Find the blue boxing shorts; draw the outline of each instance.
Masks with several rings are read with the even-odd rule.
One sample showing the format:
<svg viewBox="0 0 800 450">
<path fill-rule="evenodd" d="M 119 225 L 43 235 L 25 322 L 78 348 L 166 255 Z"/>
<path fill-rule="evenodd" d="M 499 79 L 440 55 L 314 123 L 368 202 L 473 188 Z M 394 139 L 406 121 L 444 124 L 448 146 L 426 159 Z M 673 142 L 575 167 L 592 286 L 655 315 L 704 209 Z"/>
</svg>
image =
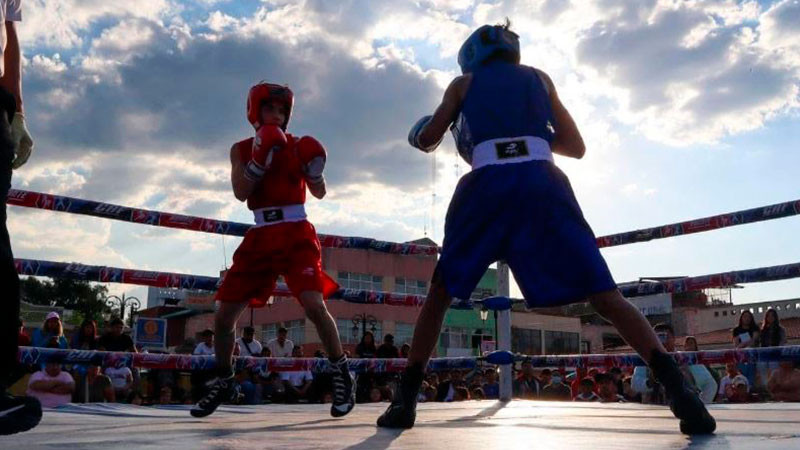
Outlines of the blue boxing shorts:
<svg viewBox="0 0 800 450">
<path fill-rule="evenodd" d="M 459 182 L 447 212 L 443 248 L 437 269 L 449 294 L 456 298 L 468 299 L 490 264 L 502 260 L 507 262 L 529 307 L 546 307 L 585 301 L 588 296 L 617 288 L 616 284 L 597 246 L 594 234 L 584 218 L 566 175 L 550 161 L 536 161 L 484 166 L 465 175 Z"/>
</svg>

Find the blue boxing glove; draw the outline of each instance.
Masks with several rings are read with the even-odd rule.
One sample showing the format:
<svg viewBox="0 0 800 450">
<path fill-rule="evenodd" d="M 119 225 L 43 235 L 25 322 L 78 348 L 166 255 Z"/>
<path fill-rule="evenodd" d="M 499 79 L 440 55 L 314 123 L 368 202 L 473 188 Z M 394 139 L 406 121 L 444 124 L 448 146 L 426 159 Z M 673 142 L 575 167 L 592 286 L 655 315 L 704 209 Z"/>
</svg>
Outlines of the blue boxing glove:
<svg viewBox="0 0 800 450">
<path fill-rule="evenodd" d="M 433 116 L 431 115 L 427 115 L 418 120 L 411 129 L 408 136 L 408 140 L 410 145 L 423 151 L 427 153 L 431 152 L 436 149 L 441 141 L 441 139 L 434 144 L 428 147 L 423 147 L 419 142 L 419 138 L 423 129 L 431 120 Z"/>
</svg>

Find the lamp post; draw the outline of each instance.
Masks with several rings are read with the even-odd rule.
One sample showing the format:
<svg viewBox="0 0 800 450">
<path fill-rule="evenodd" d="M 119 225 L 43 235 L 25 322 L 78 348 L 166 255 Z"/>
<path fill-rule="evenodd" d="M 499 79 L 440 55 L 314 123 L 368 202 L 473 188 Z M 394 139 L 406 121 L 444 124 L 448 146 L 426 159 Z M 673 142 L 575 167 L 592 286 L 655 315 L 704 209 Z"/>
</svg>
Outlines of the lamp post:
<svg viewBox="0 0 800 450">
<path fill-rule="evenodd" d="M 127 298 L 123 292 L 122 297 L 114 295 L 106 296 L 105 301 L 106 305 L 112 308 L 118 307 L 120 311 L 120 318 L 123 322 L 125 321 L 126 309 L 130 309 L 130 321 L 129 326 L 133 326 L 132 320 L 134 315 L 141 306 L 140 300 L 133 296 L 127 296 Z"/>
<path fill-rule="evenodd" d="M 368 322 L 370 326 L 370 330 L 373 334 L 373 338 L 376 331 L 376 327 L 378 320 L 374 316 L 363 313 L 355 315 L 352 319 L 353 325 L 351 329 L 354 340 L 358 338 L 358 332 L 360 327 L 361 331 L 362 340 L 365 335 L 367 330 Z"/>
</svg>

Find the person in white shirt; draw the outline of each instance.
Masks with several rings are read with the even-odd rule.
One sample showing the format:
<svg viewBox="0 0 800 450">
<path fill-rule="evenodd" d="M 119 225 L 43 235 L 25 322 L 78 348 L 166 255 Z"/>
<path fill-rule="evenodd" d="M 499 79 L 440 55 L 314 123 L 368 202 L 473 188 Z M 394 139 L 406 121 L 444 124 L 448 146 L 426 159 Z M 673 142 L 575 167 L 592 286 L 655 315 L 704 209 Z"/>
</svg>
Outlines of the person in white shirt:
<svg viewBox="0 0 800 450">
<path fill-rule="evenodd" d="M 115 392 L 115 395 L 118 401 L 123 401 L 129 397 L 133 383 L 133 374 L 130 368 L 126 367 L 122 367 L 118 368 L 114 367 L 109 367 L 104 370 L 104 374 L 109 377 Z"/>
<path fill-rule="evenodd" d="M 70 403 L 75 384 L 71 375 L 67 372 L 61 370 L 60 364 L 48 362 L 43 370 L 35 372 L 29 379 L 28 386 L 27 395 L 37 398 L 43 407 L 53 408 Z"/>
<path fill-rule="evenodd" d="M 205 329 L 201 334 L 202 342 L 198 343 L 193 352 L 193 355 L 202 355 L 207 356 L 214 355 L 214 332 L 209 329 Z"/>
<path fill-rule="evenodd" d="M 302 400 L 308 400 L 310 390 L 313 380 L 313 375 L 309 370 L 297 371 L 282 372 L 280 376 L 286 387 L 287 401 L 293 403 Z M 300 358 L 304 357 L 301 345 L 293 348 L 292 358 Z"/>
<path fill-rule="evenodd" d="M 281 327 L 278 331 L 277 338 L 270 340 L 267 344 L 267 346 L 270 350 L 272 357 L 280 358 L 281 357 L 291 357 L 294 348 L 294 344 L 291 340 L 287 339 L 288 331 L 286 328 Z"/>
<path fill-rule="evenodd" d="M 262 349 L 262 344 L 258 340 L 254 339 L 254 330 L 252 327 L 248 326 L 243 329 L 243 336 L 237 339 L 236 342 L 240 350 L 240 356 L 245 356 L 260 357 Z"/>
</svg>

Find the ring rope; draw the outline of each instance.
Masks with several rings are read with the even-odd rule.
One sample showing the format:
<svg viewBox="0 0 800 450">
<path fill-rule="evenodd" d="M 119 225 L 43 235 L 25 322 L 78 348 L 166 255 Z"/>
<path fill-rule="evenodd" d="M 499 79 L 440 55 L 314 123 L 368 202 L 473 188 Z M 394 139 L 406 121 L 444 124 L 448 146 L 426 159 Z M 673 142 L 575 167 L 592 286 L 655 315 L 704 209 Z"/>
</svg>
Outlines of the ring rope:
<svg viewBox="0 0 800 450">
<path fill-rule="evenodd" d="M 14 189 L 10 189 L 7 199 L 8 205 L 64 212 L 163 227 L 235 236 L 243 236 L 252 225 L 248 224 L 130 207 L 71 197 Z M 598 247 L 602 248 L 642 242 L 708 231 L 734 226 L 800 215 L 800 199 L 786 202 L 643 229 L 603 236 L 596 238 Z M 435 255 L 440 250 L 437 246 L 403 243 L 396 243 L 361 237 L 349 237 L 318 234 L 322 247 L 365 249 L 388 253 L 412 255 Z"/>
</svg>

